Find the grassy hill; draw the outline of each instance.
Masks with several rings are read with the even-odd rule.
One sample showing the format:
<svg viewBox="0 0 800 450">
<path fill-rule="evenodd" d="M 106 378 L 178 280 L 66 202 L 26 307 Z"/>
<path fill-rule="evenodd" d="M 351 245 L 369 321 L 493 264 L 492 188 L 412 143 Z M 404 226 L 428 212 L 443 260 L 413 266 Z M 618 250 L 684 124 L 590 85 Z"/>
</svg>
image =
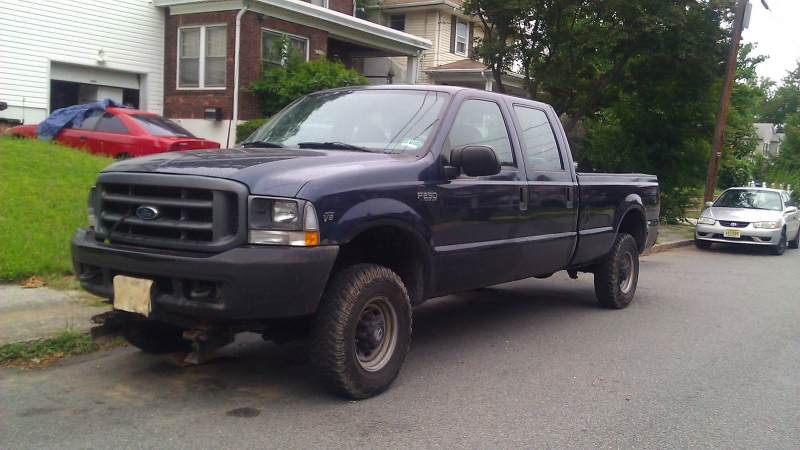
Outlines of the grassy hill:
<svg viewBox="0 0 800 450">
<path fill-rule="evenodd" d="M 76 228 L 87 224 L 87 196 L 99 171 L 114 160 L 43 141 L 25 139 L 21 140 L 0 136 L 0 281 L 15 281 L 34 275 L 57 275 L 71 273 L 69 239 Z"/>
</svg>

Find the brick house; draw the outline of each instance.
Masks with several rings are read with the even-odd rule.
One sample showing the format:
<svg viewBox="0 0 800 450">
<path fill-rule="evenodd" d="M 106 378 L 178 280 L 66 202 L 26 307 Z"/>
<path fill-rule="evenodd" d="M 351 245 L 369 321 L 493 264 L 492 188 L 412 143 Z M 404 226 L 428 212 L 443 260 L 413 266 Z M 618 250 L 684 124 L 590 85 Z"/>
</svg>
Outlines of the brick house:
<svg viewBox="0 0 800 450">
<path fill-rule="evenodd" d="M 260 117 L 255 98 L 242 89 L 258 77 L 263 64 L 281 64 L 272 50 L 276 39 L 286 35 L 294 50 L 309 60 L 323 57 L 340 60 L 350 67 L 361 68 L 357 61 L 366 58 L 403 58 L 408 69 L 407 80 L 412 83 L 417 81 L 419 54 L 433 46 L 429 40 L 415 36 L 355 17 L 354 1 L 348 0 L 315 0 L 308 2 L 296 0 L 232 0 L 221 2 L 201 0 L 153 0 L 154 5 L 165 9 L 164 84 L 164 115 L 176 121 L 189 130 L 207 138 L 232 145 L 235 139 L 235 123 Z M 212 121 L 204 120 L 206 108 L 221 109 L 222 120 Z"/>
</svg>

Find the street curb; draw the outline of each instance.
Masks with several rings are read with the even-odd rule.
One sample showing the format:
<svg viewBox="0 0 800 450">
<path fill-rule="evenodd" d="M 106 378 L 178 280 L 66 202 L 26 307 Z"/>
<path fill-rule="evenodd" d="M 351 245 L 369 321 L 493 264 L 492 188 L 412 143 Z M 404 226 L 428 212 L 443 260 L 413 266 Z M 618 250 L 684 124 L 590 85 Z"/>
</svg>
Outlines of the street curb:
<svg viewBox="0 0 800 450">
<path fill-rule="evenodd" d="M 653 254 L 664 252 L 676 248 L 683 247 L 692 245 L 694 241 L 693 239 L 687 239 L 685 240 L 677 241 L 655 246 L 648 250 L 643 252 L 641 256 L 647 256 Z"/>
</svg>

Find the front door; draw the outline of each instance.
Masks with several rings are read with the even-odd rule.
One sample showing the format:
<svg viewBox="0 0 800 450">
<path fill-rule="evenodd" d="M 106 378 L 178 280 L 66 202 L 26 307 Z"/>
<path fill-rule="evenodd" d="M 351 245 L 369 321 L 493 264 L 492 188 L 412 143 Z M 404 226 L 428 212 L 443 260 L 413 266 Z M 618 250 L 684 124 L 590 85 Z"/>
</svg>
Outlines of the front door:
<svg viewBox="0 0 800 450">
<path fill-rule="evenodd" d="M 78 126 L 74 126 L 62 129 L 55 137 L 54 140 L 64 145 L 74 148 L 89 150 L 90 146 L 90 140 L 92 136 L 94 128 L 105 111 L 99 110 L 93 110 L 89 116 Z"/>
<path fill-rule="evenodd" d="M 471 97 L 461 103 L 442 151 L 447 156 L 452 148 L 471 145 L 484 145 L 492 147 L 500 159 L 502 170 L 498 175 L 483 177 L 469 177 L 463 174 L 438 186 L 437 192 L 440 211 L 433 227 L 433 238 L 435 250 L 440 263 L 440 283 L 436 293 L 440 295 L 451 292 L 490 285 L 515 279 L 523 260 L 524 248 L 513 241 L 524 218 L 521 210 L 521 198 L 527 183 L 519 151 L 513 144 L 509 130 L 511 126 L 505 106 L 494 101 Z"/>
</svg>

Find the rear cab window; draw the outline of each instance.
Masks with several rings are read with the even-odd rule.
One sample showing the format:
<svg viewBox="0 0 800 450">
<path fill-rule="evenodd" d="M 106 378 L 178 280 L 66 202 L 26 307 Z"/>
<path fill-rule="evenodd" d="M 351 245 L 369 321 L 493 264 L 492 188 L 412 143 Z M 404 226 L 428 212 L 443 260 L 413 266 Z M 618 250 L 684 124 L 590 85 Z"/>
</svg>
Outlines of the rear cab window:
<svg viewBox="0 0 800 450">
<path fill-rule="evenodd" d="M 555 135 L 545 112 L 541 110 L 520 105 L 514 105 L 513 109 L 517 117 L 524 142 L 527 170 L 535 172 L 544 171 L 564 171 L 564 166 Z"/>
</svg>

